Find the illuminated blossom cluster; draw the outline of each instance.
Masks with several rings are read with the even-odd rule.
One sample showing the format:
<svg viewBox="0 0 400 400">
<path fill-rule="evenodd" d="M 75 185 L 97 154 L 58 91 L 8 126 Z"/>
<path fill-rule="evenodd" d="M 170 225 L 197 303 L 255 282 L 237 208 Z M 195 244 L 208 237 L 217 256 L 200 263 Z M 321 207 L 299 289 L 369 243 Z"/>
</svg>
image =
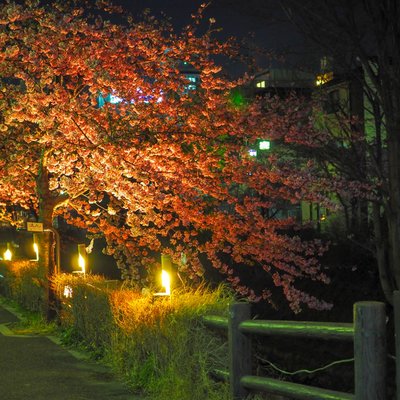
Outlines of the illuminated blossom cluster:
<svg viewBox="0 0 400 400">
<path fill-rule="evenodd" d="M 28 0 L 22 6 L 10 1 L 0 7 L 0 205 L 18 205 L 32 211 L 49 228 L 55 215 L 63 216 L 67 222 L 92 233 L 101 233 L 107 240 L 106 253 L 115 256 L 127 279 L 141 280 L 155 263 L 155 257 L 160 251 L 171 255 L 183 276 L 194 279 L 204 276 L 206 262 L 218 269 L 239 292 L 253 300 L 269 299 L 271 281 L 280 286 L 297 312 L 302 302 L 318 309 L 328 306 L 294 289 L 295 279 L 306 278 L 328 282 L 327 277 L 319 271 L 317 259 L 325 249 L 318 241 L 302 242 L 297 235 L 283 233 L 297 226 L 293 220 L 277 220 L 267 216 L 266 211 L 283 201 L 295 203 L 304 195 L 305 178 L 296 181 L 272 162 L 262 163 L 248 156 L 248 144 L 266 136 L 273 140 L 286 131 L 294 139 L 296 122 L 304 116 L 272 108 L 267 112 L 260 101 L 248 102 L 237 108 L 229 100 L 229 91 L 242 82 L 225 79 L 215 56 L 235 56 L 235 46 L 231 41 L 220 43 L 212 37 L 212 30 L 200 35 L 195 29 L 201 23 L 203 5 L 191 26 L 176 35 L 169 25 L 148 16 L 141 22 L 128 17 L 124 23 L 117 25 L 107 20 L 108 8 L 101 11 L 72 8 L 56 1 L 42 7 L 36 0 Z M 242 282 L 237 266 L 261 271 L 264 287 L 257 290 Z M 199 86 L 195 92 L 184 91 L 188 81 L 178 68 L 181 62 L 187 62 L 199 72 Z M 119 97 L 119 102 L 107 102 L 99 109 L 96 99 L 109 94 Z"/>
</svg>

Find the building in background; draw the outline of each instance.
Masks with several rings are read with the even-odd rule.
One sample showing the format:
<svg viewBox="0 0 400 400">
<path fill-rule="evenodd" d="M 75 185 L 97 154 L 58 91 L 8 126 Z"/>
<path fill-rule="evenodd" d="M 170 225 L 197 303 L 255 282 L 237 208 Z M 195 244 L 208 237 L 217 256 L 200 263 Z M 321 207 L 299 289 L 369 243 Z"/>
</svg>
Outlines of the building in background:
<svg viewBox="0 0 400 400">
<path fill-rule="evenodd" d="M 374 122 L 376 118 L 371 114 L 372 109 L 371 104 L 363 89 L 365 77 L 362 68 L 356 66 L 350 70 L 343 70 L 334 65 L 333 60 L 327 57 L 322 57 L 320 73 L 316 77 L 314 95 L 321 98 L 323 109 L 326 114 L 325 127 L 329 132 L 331 140 L 327 149 L 332 161 L 330 165 L 326 164 L 334 175 L 337 170 L 347 180 L 363 182 L 367 181 L 367 171 L 368 157 L 364 141 L 369 141 L 375 134 Z M 343 212 L 332 215 L 325 215 L 325 221 L 329 223 L 333 222 L 348 234 L 367 232 L 369 223 L 369 213 L 367 201 L 362 199 L 344 195 L 336 195 L 335 200 L 339 202 L 343 208 Z M 309 219 L 313 220 L 311 213 Z"/>
<path fill-rule="evenodd" d="M 348 140 L 353 130 L 359 134 L 368 136 L 368 131 L 373 129 L 373 118 L 370 113 L 369 103 L 363 92 L 363 72 L 361 68 L 355 68 L 350 71 L 344 71 L 334 67 L 332 60 L 328 57 L 323 57 L 321 61 L 320 71 L 317 75 L 300 70 L 275 68 L 266 70 L 256 75 L 250 85 L 244 89 L 245 96 L 249 98 L 257 96 L 276 96 L 283 98 L 293 93 L 310 99 L 321 98 L 323 109 L 327 116 L 328 127 L 331 131 L 332 142 L 329 146 L 336 146 L 332 149 L 339 158 L 342 166 L 347 167 L 353 179 L 364 180 L 366 156 L 364 147 Z M 295 217 L 299 222 L 312 224 L 319 231 L 323 231 L 328 225 L 337 224 L 349 232 L 365 229 L 368 224 L 368 210 L 366 202 L 358 199 L 340 197 L 333 195 L 335 200 L 343 205 L 343 212 L 332 213 L 320 204 L 303 201 L 296 205 L 288 204 L 282 204 L 282 210 L 271 210 L 272 215 L 276 218 Z M 268 151 L 274 148 L 276 144 L 265 137 L 254 143 L 249 145 L 249 154 L 261 160 L 268 155 Z M 358 171 L 354 171 L 354 165 L 359 165 Z"/>
</svg>

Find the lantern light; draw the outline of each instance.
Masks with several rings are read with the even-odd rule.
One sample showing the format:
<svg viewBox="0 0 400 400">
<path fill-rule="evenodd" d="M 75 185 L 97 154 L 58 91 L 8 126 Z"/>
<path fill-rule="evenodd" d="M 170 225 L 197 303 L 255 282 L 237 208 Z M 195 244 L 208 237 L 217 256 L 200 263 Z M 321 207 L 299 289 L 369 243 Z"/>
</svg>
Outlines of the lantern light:
<svg viewBox="0 0 400 400">
<path fill-rule="evenodd" d="M 80 271 L 78 271 L 84 275 L 86 274 L 87 264 L 86 249 L 85 244 L 78 244 L 78 265 L 80 269 Z"/>
<path fill-rule="evenodd" d="M 268 140 L 261 140 L 259 143 L 259 149 L 262 150 L 270 150 L 271 146 L 271 142 Z"/>
<path fill-rule="evenodd" d="M 39 259 L 39 252 L 38 245 L 37 243 L 33 243 L 34 253 L 35 251 L 36 257 L 35 261 L 38 261 Z"/>
<path fill-rule="evenodd" d="M 155 296 L 170 296 L 171 294 L 171 283 L 170 272 L 172 269 L 172 265 L 171 258 L 170 256 L 165 254 L 161 254 L 161 286 L 163 287 L 164 291 L 165 292 L 155 293 Z"/>
<path fill-rule="evenodd" d="M 168 272 L 164 270 L 162 270 L 161 275 L 162 286 L 165 290 L 165 295 L 169 295 L 171 294 L 170 283 L 170 276 Z"/>
<path fill-rule="evenodd" d="M 73 292 L 73 290 L 71 286 L 67 285 L 64 288 L 64 289 L 63 293 L 64 297 L 68 298 L 72 298 Z"/>
<path fill-rule="evenodd" d="M 80 253 L 78 259 L 78 264 L 81 269 L 81 270 L 84 275 L 86 271 L 85 270 L 85 260 L 84 258 Z"/>
<path fill-rule="evenodd" d="M 39 248 L 37 240 L 37 238 L 36 234 L 33 234 L 33 247 L 36 257 L 35 256 L 35 261 L 39 261 Z"/>
<path fill-rule="evenodd" d="M 3 256 L 4 260 L 9 261 L 13 260 L 12 259 L 12 253 L 10 249 L 9 250 L 9 246 L 5 252 L 4 252 Z"/>
</svg>

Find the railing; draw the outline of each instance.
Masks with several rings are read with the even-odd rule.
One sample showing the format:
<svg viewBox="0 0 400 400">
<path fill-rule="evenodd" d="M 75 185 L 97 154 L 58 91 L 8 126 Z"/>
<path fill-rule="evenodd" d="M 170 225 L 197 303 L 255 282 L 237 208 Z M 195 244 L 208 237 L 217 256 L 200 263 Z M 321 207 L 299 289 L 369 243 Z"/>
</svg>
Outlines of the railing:
<svg viewBox="0 0 400 400">
<path fill-rule="evenodd" d="M 256 320 L 251 320 L 251 305 L 246 303 L 236 303 L 231 305 L 228 318 L 213 316 L 208 316 L 204 318 L 206 324 L 213 327 L 228 329 L 229 355 L 229 371 L 215 371 L 215 375 L 222 379 L 229 380 L 232 399 L 237 400 L 246 398 L 251 390 L 261 391 L 277 395 L 288 396 L 294 399 L 317 400 L 386 400 L 386 319 L 384 303 L 376 302 L 359 302 L 354 304 L 354 323 L 328 323 Z M 355 394 L 346 393 L 293 383 L 265 377 L 252 376 L 251 334 L 294 336 L 312 338 L 354 341 Z"/>
</svg>

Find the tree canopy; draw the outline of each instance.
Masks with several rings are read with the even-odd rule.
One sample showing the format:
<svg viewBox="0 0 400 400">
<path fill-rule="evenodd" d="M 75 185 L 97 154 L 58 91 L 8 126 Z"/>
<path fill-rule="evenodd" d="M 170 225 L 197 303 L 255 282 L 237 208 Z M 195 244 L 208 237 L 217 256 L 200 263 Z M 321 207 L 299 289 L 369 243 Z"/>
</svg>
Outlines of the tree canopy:
<svg viewBox="0 0 400 400">
<path fill-rule="evenodd" d="M 237 106 L 230 99 L 229 92 L 241 82 L 227 79 L 216 59 L 238 56 L 233 42 L 220 43 L 213 36 L 213 19 L 203 35 L 196 30 L 202 21 L 203 4 L 190 25 L 177 35 L 168 24 L 146 14 L 141 21 L 114 15 L 118 10 L 106 4 L 99 8 L 79 7 L 72 2 L 43 2 L 28 0 L 22 3 L 10 1 L 0 7 L 0 203 L 4 217 L 12 204 L 31 210 L 46 227 L 51 227 L 54 216 L 60 215 L 69 223 L 92 232 L 100 232 L 107 240 L 107 253 L 115 256 L 126 277 L 140 280 L 154 263 L 154 251 L 170 254 L 182 273 L 191 278 L 203 276 L 205 259 L 227 277 L 238 292 L 253 299 L 270 299 L 270 282 L 281 287 L 294 310 L 299 311 L 302 302 L 313 308 L 326 308 L 327 304 L 297 289 L 294 281 L 307 277 L 328 283 L 328 278 L 320 272 L 317 259 L 324 247 L 317 241 L 303 242 L 297 235 L 284 232 L 297 226 L 293 219 L 274 219 L 266 211 L 276 208 L 283 201 L 295 203 L 305 194 L 300 181 L 289 180 L 269 162 L 260 163 L 248 155 L 248 145 L 261 138 L 273 138 L 281 135 L 280 129 L 303 129 L 305 114 L 272 109 L 267 114 L 261 101 L 250 101 Z M 241 281 L 238 271 L 242 266 L 262 273 L 255 289 Z M 199 84 L 195 91 L 187 90 L 188 80 L 180 67 L 186 63 L 198 72 Z M 115 100 L 98 107 L 97 97 L 109 95 Z"/>
<path fill-rule="evenodd" d="M 364 207 L 364 220 L 369 221 L 371 242 L 368 246 L 376 256 L 381 286 L 388 302 L 392 301 L 393 292 L 400 287 L 400 165 L 399 161 L 400 137 L 400 83 L 399 79 L 400 67 L 399 15 L 400 11 L 398 1 L 392 0 L 378 2 L 371 0 L 336 1 L 326 0 L 322 1 L 308 0 L 300 4 L 291 0 L 282 0 L 281 2 L 289 17 L 307 37 L 317 44 L 319 51 L 329 57 L 335 73 L 347 73 L 348 81 L 359 86 L 361 98 L 361 111 L 355 116 L 351 109 L 356 99 L 349 97 L 347 106 L 336 113 L 341 128 L 333 130 L 328 145 L 320 154 L 320 159 L 325 165 L 330 162 L 335 165 L 335 171 L 344 179 L 357 181 L 365 187 L 353 199 L 369 200 L 369 207 Z M 364 223 L 362 235 L 365 241 L 368 225 Z M 340 147 L 339 140 L 346 144 Z M 342 158 L 337 157 L 342 152 Z"/>
</svg>

